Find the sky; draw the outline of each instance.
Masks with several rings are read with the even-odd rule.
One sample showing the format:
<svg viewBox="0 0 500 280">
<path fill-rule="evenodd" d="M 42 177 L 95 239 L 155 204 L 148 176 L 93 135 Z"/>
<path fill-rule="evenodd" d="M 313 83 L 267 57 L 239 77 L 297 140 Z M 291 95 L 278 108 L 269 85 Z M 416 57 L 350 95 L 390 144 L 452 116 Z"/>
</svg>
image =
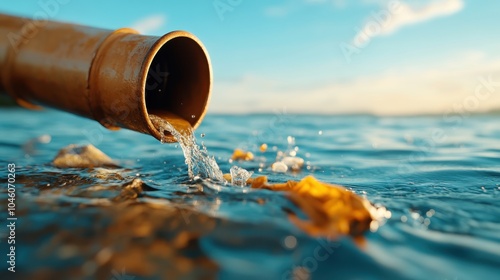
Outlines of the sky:
<svg viewBox="0 0 500 280">
<path fill-rule="evenodd" d="M 171 0 L 127 1 L 25 0 L 21 1 L 1 1 L 0 12 L 29 17 L 45 12 L 49 19 L 112 29 L 131 27 L 145 34 L 159 36 L 174 30 L 186 30 L 196 35 L 207 48 L 212 62 L 214 80 L 209 113 L 265 113 L 276 112 L 336 114 L 366 113 L 381 115 L 452 114 L 465 114 L 500 109 L 500 16 L 500 1 L 488 0 L 309 0 Z"/>
</svg>

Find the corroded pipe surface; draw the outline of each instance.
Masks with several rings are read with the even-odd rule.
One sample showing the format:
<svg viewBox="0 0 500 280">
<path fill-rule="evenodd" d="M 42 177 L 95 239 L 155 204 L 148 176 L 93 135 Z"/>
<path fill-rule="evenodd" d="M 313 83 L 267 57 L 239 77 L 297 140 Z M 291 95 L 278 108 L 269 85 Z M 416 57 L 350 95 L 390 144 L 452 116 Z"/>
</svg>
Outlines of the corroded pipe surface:
<svg viewBox="0 0 500 280">
<path fill-rule="evenodd" d="M 205 114 L 209 100 L 212 80 L 210 60 L 202 43 L 192 34 L 182 31 L 175 31 L 160 37 L 139 35 L 135 30 L 125 28 L 114 31 L 71 24 L 48 21 L 38 21 L 0 14 L 0 87 L 0 91 L 5 91 L 21 105 L 28 108 L 36 108 L 40 105 L 46 105 L 96 120 L 109 129 L 126 128 L 151 135 L 158 139 L 162 137 L 149 118 L 149 114 L 156 114 L 165 118 L 169 116 L 179 117 L 187 121 L 195 128 L 199 125 Z M 176 142 L 171 135 L 166 135 L 167 142 Z"/>
</svg>

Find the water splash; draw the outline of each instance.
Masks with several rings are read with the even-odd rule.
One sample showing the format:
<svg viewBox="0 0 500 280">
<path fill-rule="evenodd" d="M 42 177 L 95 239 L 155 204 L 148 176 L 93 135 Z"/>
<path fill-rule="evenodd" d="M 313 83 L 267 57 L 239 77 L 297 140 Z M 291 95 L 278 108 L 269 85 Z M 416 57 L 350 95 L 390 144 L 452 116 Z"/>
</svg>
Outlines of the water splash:
<svg viewBox="0 0 500 280">
<path fill-rule="evenodd" d="M 149 116 L 154 126 L 157 128 L 161 135 L 165 135 L 165 132 L 170 132 L 180 145 L 185 157 L 185 162 L 188 167 L 188 174 L 190 178 L 194 178 L 197 176 L 203 178 L 208 178 L 217 181 L 224 182 L 223 174 L 213 156 L 210 156 L 205 146 L 203 144 L 201 147 L 197 144 L 196 139 L 191 126 L 188 122 L 176 117 L 175 122 L 170 122 L 158 116 L 150 114 Z M 161 138 L 163 144 L 165 139 Z"/>
<path fill-rule="evenodd" d="M 252 176 L 253 172 L 250 172 L 245 169 L 242 168 L 237 166 L 233 166 L 230 170 L 231 180 L 231 184 L 241 187 L 242 187 L 246 186 L 247 182 L 248 179 Z"/>
</svg>

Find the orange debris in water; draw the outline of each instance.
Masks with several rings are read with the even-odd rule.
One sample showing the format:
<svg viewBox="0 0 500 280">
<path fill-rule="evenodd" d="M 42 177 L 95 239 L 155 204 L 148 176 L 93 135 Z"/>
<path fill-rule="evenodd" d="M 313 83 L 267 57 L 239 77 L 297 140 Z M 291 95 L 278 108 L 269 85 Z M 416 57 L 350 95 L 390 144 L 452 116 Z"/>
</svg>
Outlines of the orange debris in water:
<svg viewBox="0 0 500 280">
<path fill-rule="evenodd" d="M 254 157 L 253 153 L 245 151 L 241 149 L 235 149 L 231 158 L 233 160 L 237 160 L 250 161 L 254 159 Z"/>
<path fill-rule="evenodd" d="M 231 182 L 232 178 L 231 174 L 227 173 L 222 175 L 224 176 L 223 177 L 226 181 Z"/>
<path fill-rule="evenodd" d="M 371 213 L 373 206 L 365 199 L 358 196 L 352 192 L 341 186 L 328 184 L 320 182 L 312 176 L 307 176 L 299 182 L 291 181 L 279 184 L 268 184 L 267 177 L 263 176 L 250 179 L 246 182 L 253 188 L 261 188 L 276 191 L 286 191 L 290 200 L 301 209 L 308 216 L 309 220 L 303 220 L 299 218 L 294 214 L 290 214 L 291 221 L 304 231 L 314 236 L 318 236 L 335 237 L 339 235 L 345 235 L 358 236 L 370 228 L 370 225 L 373 219 Z"/>
<path fill-rule="evenodd" d="M 264 143 L 259 147 L 259 150 L 263 153 L 267 151 L 268 147 L 268 145 Z"/>
</svg>

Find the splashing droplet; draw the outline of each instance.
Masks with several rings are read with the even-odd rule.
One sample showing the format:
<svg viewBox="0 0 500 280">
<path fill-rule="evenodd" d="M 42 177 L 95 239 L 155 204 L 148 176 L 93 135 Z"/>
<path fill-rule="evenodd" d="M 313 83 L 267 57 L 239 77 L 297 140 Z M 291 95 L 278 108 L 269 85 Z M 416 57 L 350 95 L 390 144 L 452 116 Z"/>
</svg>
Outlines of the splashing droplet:
<svg viewBox="0 0 500 280">
<path fill-rule="evenodd" d="M 252 176 L 253 172 L 249 172 L 246 170 L 237 166 L 233 166 L 230 170 L 231 178 L 231 183 L 237 186 L 243 187 L 246 186 L 246 183 L 248 179 Z"/>
</svg>

